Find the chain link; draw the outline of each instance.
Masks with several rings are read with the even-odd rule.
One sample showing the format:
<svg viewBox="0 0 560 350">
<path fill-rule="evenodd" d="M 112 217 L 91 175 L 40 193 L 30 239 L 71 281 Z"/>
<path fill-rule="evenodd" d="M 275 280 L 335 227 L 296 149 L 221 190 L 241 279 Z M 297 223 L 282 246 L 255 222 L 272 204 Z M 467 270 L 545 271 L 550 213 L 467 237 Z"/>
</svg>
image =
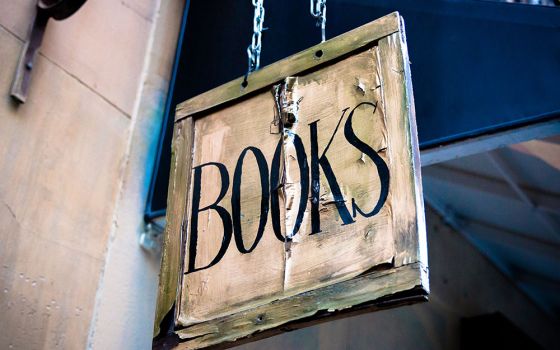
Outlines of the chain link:
<svg viewBox="0 0 560 350">
<path fill-rule="evenodd" d="M 248 75 L 252 72 L 259 69 L 260 63 L 260 56 L 262 45 L 262 34 L 265 14 L 265 10 L 263 4 L 265 0 L 252 0 L 252 4 L 254 8 L 253 33 L 251 43 L 247 48 L 248 62 L 248 68 L 244 83 L 246 84 Z M 326 35 L 325 31 L 326 25 L 326 0 L 310 0 L 310 12 L 313 17 L 317 19 L 316 25 L 321 28 L 321 34 L 322 42 L 326 41 Z"/>
<path fill-rule="evenodd" d="M 254 7 L 254 11 L 253 32 L 251 43 L 247 48 L 248 60 L 248 68 L 247 75 L 254 71 L 259 69 L 260 62 L 261 44 L 262 35 L 265 12 L 263 4 L 264 0 L 251 0 Z"/>
<path fill-rule="evenodd" d="M 326 41 L 325 27 L 326 29 L 326 0 L 310 0 L 310 11 L 311 15 L 317 19 L 316 26 L 321 28 L 322 42 Z"/>
</svg>

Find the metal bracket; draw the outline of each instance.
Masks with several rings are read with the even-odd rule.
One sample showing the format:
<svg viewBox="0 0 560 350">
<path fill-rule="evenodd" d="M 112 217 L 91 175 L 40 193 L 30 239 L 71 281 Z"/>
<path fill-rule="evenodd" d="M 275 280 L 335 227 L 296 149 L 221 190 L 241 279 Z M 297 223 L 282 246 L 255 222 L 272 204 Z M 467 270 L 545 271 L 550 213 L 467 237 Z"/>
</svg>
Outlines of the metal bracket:
<svg viewBox="0 0 560 350">
<path fill-rule="evenodd" d="M 65 19 L 73 14 L 84 4 L 86 0 L 38 0 L 36 8 L 36 13 L 30 29 L 28 37 L 21 52 L 11 90 L 11 95 L 18 103 L 24 103 L 27 97 L 31 80 L 31 75 L 37 53 L 41 45 L 42 41 L 49 18 L 53 18 L 57 20 Z"/>
<path fill-rule="evenodd" d="M 154 220 L 145 224 L 145 230 L 140 234 L 139 241 L 139 245 L 145 250 L 153 252 L 157 254 L 161 251 L 163 233 L 165 229 L 165 218 L 161 219 L 162 223 L 159 223 Z"/>
<path fill-rule="evenodd" d="M 20 103 L 25 103 L 29 88 L 32 70 L 37 52 L 41 44 L 49 17 L 44 13 L 38 9 L 31 28 L 29 37 L 24 46 L 17 65 L 16 74 L 12 84 L 11 95 L 14 99 Z"/>
</svg>

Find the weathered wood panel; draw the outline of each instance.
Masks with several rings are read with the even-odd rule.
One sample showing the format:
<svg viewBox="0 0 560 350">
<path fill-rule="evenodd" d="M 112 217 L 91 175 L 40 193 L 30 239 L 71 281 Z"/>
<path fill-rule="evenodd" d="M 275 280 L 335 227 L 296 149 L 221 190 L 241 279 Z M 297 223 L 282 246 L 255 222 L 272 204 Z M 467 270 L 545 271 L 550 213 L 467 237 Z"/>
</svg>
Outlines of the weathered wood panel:
<svg viewBox="0 0 560 350">
<path fill-rule="evenodd" d="M 397 254 L 394 265 L 398 266 L 417 261 L 427 262 L 427 250 L 422 187 L 418 141 L 409 63 L 404 26 L 400 17 L 401 33 L 388 36 L 379 41 L 378 51 L 381 69 L 383 102 L 387 115 L 387 119 L 395 122 L 387 125 L 387 132 L 391 135 L 397 135 L 404 130 L 408 130 L 401 137 L 389 138 L 389 147 L 395 151 L 395 157 L 390 167 L 394 187 L 399 189 L 399 196 L 393 196 L 393 215 L 398 219 L 393 221 L 393 227 Z"/>
<path fill-rule="evenodd" d="M 380 105 L 381 99 L 376 49 L 372 48 L 337 62 L 323 69 L 299 77 L 293 87 L 294 100 L 300 100 L 297 122 L 287 127 L 285 132 L 299 135 L 308 151 L 313 128 L 309 125 L 316 125 L 318 154 L 324 153 L 340 186 L 341 196 L 337 197 L 334 178 L 327 178 L 325 169 L 320 169 L 319 180 L 319 201 L 318 206 L 320 233 L 312 234 L 312 205 L 308 205 L 303 216 L 300 230 L 287 247 L 285 294 L 301 292 L 351 278 L 379 264 L 390 263 L 395 255 L 391 222 L 391 199 L 387 199 L 376 215 L 370 219 L 359 215 L 352 217 L 353 224 L 346 223 L 341 217 L 345 212 L 338 209 L 341 204 L 351 214 L 352 201 L 365 212 L 371 212 L 384 194 L 376 165 L 370 157 L 348 142 L 346 138 L 347 127 L 352 127 L 358 139 L 370 147 L 388 164 L 392 164 L 392 155 L 387 152 L 387 137 L 385 115 Z M 285 143 L 286 153 L 286 186 L 287 226 L 295 220 L 299 207 L 290 203 L 299 203 L 300 185 L 298 161 L 289 138 Z M 295 191 L 288 187 L 292 182 L 298 185 Z"/>
<path fill-rule="evenodd" d="M 228 249 L 216 268 L 207 269 L 199 272 L 185 275 L 182 287 L 182 300 L 178 321 L 186 325 L 208 320 L 228 314 L 233 310 L 243 310 L 251 304 L 259 305 L 279 297 L 282 290 L 284 275 L 284 246 L 276 239 L 269 219 L 256 249 L 249 254 L 242 254 L 234 249 Z M 227 178 L 222 178 L 218 168 L 214 166 L 208 166 L 200 169 L 203 175 L 199 190 L 200 198 L 200 209 L 215 202 L 224 186 L 222 181 L 230 181 L 234 185 L 233 173 L 240 154 L 247 145 L 258 145 L 269 165 L 281 135 L 270 133 L 270 125 L 274 116 L 274 102 L 270 93 L 266 92 L 245 101 L 195 121 L 193 167 L 212 162 L 221 162 L 230 172 Z M 261 176 L 247 176 L 247 174 L 259 174 L 259 168 L 253 153 L 247 151 L 240 174 L 240 198 L 242 217 L 239 224 L 243 235 L 243 243 L 231 237 L 230 245 L 243 244 L 248 251 L 255 241 L 260 221 L 261 193 Z M 195 268 L 207 266 L 218 254 L 224 240 L 223 225 L 216 211 L 208 210 L 198 214 L 198 233 Z M 232 214 L 232 191 L 228 190 L 219 203 Z M 188 232 L 192 232 L 192 192 L 187 212 Z M 189 256 L 187 252 L 185 272 L 189 270 Z M 191 242 L 193 235 L 189 234 L 187 247 Z M 268 172 L 268 165 L 264 171 Z"/>
<path fill-rule="evenodd" d="M 170 190 L 172 208 L 185 206 L 182 248 L 172 247 L 175 257 L 180 248 L 185 256 L 181 266 L 172 266 L 164 259 L 164 270 L 180 276 L 176 318 L 177 333 L 189 348 L 198 348 L 233 340 L 277 327 L 288 322 L 302 324 L 302 320 L 321 312 L 334 313 L 360 304 L 377 305 L 377 300 L 406 292 L 415 300 L 428 292 L 423 210 L 412 93 L 403 27 L 398 14 L 393 14 L 255 72 L 256 84 L 244 90 L 234 81 L 177 106 L 176 133 L 187 120 L 195 126 L 191 151 L 175 161 L 189 163 L 188 184 L 176 179 L 182 188 Z M 176 282 L 164 280 L 161 288 L 166 291 L 166 309 L 171 304 L 170 293 Z M 167 233 L 176 242 L 179 235 L 176 226 Z M 168 221 L 177 221 L 174 210 L 168 214 Z"/>
<path fill-rule="evenodd" d="M 177 106 L 176 120 L 186 117 L 246 95 L 283 79 L 288 76 L 296 74 L 325 62 L 338 58 L 353 50 L 358 49 L 370 44 L 374 41 L 399 31 L 398 13 L 392 13 L 366 25 L 303 51 L 253 73 L 249 76 L 247 88 L 242 87 L 244 76 L 223 85 L 219 88 L 211 90 Z"/>
<path fill-rule="evenodd" d="M 336 316 L 337 311 L 351 311 L 352 307 L 392 294 L 396 289 L 405 290 L 411 290 L 422 285 L 422 279 L 427 272 L 420 264 L 412 264 L 403 267 L 385 270 L 369 274 L 337 284 L 315 290 L 255 308 L 243 313 L 239 313 L 217 319 L 212 322 L 203 323 L 177 331 L 177 335 L 182 339 L 188 340 L 183 348 L 187 349 L 205 347 L 209 345 L 226 341 L 231 342 L 248 335 L 265 331 L 286 324 L 291 321 L 305 319 L 308 325 L 320 322 L 320 318 L 309 323 L 310 318 L 322 311 Z M 401 301 L 395 298 L 396 304 L 392 304 L 387 300 L 372 303 L 371 307 L 382 307 L 383 303 L 392 306 L 423 300 L 421 294 L 408 298 L 403 296 Z M 290 324 L 286 330 L 295 329 L 299 327 L 292 328 Z M 363 305 L 367 308 L 371 305 Z M 226 345 L 235 345 L 231 343 Z"/>
<path fill-rule="evenodd" d="M 164 235 L 162 257 L 162 264 L 160 273 L 158 299 L 156 307 L 156 316 L 154 326 L 154 335 L 160 332 L 159 326 L 165 316 L 172 311 L 177 295 L 178 284 L 181 279 L 180 272 L 182 253 L 183 231 L 183 215 L 185 211 L 186 201 L 171 201 L 176 196 L 186 198 L 189 190 L 192 159 L 193 135 L 193 119 L 176 124 L 172 144 L 171 170 L 171 180 L 169 184 L 169 198 L 167 211 L 169 213 Z"/>
</svg>

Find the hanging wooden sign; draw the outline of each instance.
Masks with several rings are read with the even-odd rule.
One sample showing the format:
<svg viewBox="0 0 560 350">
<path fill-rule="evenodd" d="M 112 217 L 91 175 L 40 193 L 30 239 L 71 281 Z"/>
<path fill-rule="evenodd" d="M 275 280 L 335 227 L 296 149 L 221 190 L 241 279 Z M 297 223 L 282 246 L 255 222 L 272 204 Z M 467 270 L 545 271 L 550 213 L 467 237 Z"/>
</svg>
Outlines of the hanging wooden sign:
<svg viewBox="0 0 560 350">
<path fill-rule="evenodd" d="M 222 343 L 256 339 L 338 316 L 424 300 L 428 292 L 425 229 L 418 149 L 409 65 L 403 26 L 399 13 L 394 13 L 250 74 L 246 86 L 241 78 L 182 103 L 177 107 L 167 219 L 156 321 L 156 331 L 165 316 L 173 320 L 173 334 L 163 342 L 174 342 L 186 348 L 199 348 Z"/>
</svg>

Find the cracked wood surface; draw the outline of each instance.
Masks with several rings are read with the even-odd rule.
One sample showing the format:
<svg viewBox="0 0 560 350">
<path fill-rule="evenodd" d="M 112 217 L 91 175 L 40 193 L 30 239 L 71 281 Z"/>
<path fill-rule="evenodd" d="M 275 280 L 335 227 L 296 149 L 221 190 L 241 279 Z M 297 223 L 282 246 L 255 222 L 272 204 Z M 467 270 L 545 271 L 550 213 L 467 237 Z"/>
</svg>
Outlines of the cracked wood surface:
<svg viewBox="0 0 560 350">
<path fill-rule="evenodd" d="M 326 41 L 254 72 L 248 78 L 248 84 L 246 88 L 240 87 L 245 77 L 241 77 L 186 101 L 177 106 L 175 120 L 177 121 L 208 109 L 236 99 L 281 81 L 288 76 L 294 75 L 323 63 L 336 59 L 353 51 L 369 45 L 374 41 L 399 31 L 399 14 L 394 12 L 337 37 Z M 320 50 L 322 51 L 320 58 L 315 54 Z"/>
<path fill-rule="evenodd" d="M 175 125 L 172 144 L 171 173 L 169 184 L 169 193 L 167 211 L 167 220 L 163 242 L 162 259 L 158 289 L 158 298 L 156 306 L 156 315 L 154 325 L 154 336 L 160 333 L 160 323 L 169 312 L 173 312 L 173 307 L 177 298 L 178 284 L 181 278 L 181 265 L 183 234 L 183 226 L 186 200 L 176 200 L 175 198 L 186 198 L 189 191 L 192 159 L 193 123 L 191 119 Z"/>
<path fill-rule="evenodd" d="M 290 134 L 298 134 L 307 148 L 311 137 L 309 124 L 317 121 L 319 154 L 324 151 L 339 123 L 338 130 L 333 137 L 326 155 L 340 184 L 344 199 L 344 205 L 350 209 L 352 197 L 364 211 L 372 210 L 380 194 L 380 181 L 374 163 L 345 139 L 343 132 L 343 126 L 352 108 L 363 102 L 368 102 L 378 105 L 381 99 L 376 48 L 372 48 L 319 70 L 299 77 L 293 93 L 295 100 L 299 100 L 299 120 L 290 127 L 286 127 L 284 147 L 285 153 L 286 229 L 289 233 L 298 211 L 297 205 L 301 188 L 297 159 Z M 287 245 L 285 286 L 285 294 L 290 295 L 349 279 L 376 265 L 392 262 L 395 253 L 391 223 L 391 202 L 390 197 L 379 213 L 370 218 L 357 216 L 353 224 L 343 225 L 336 206 L 337 201 L 323 171 L 321 171 L 319 201 L 320 233 L 311 235 L 310 204 L 305 212 L 300 230 Z M 358 138 L 376 150 L 387 164 L 392 164 L 396 152 L 387 152 L 387 134 L 383 109 L 365 105 L 356 109 L 352 122 Z M 359 89 L 356 83 L 359 79 L 366 91 Z"/>
<path fill-rule="evenodd" d="M 177 289 L 175 319 L 177 332 L 186 348 L 200 348 L 242 338 L 292 322 L 297 324 L 321 311 L 338 315 L 340 310 L 406 291 L 418 296 L 428 292 L 423 204 L 410 75 L 403 28 L 399 14 L 392 14 L 325 43 L 323 47 L 336 48 L 336 53 L 323 52 L 330 64 L 319 66 L 323 61 L 301 66 L 301 53 L 261 70 L 269 73 L 259 81 L 263 88 L 239 100 L 246 93 L 232 92 L 228 84 L 179 105 L 174 146 L 183 145 L 174 162 L 170 187 L 170 206 L 156 323 L 171 309 L 174 292 Z M 192 169 L 213 162 L 222 163 L 228 172 L 227 182 L 235 181 L 234 170 L 239 163 L 239 156 L 247 146 L 259 147 L 269 171 L 280 141 L 279 212 L 281 235 L 291 237 L 281 242 L 274 233 L 272 213 L 268 212 L 261 240 L 252 252 L 243 254 L 233 237 L 219 263 L 206 269 L 189 273 L 190 242 L 191 216 L 193 202 Z M 244 157 L 240 181 L 240 225 L 245 248 L 255 240 L 261 212 L 261 179 L 255 154 L 248 152 Z M 221 217 L 215 209 L 198 212 L 198 234 L 195 265 L 202 268 L 212 262 L 224 239 L 224 225 Z M 224 178 L 216 166 L 205 166 L 200 181 L 200 208 L 209 206 L 221 195 Z M 380 166 L 348 140 L 348 123 L 359 141 L 368 146 L 388 168 L 389 178 L 386 200 L 374 216 L 356 215 L 355 205 L 364 212 L 372 212 L 377 201 L 383 199 Z M 340 186 L 339 194 L 320 164 L 317 181 L 313 183 L 312 155 L 324 153 Z M 320 231 L 313 227 L 312 206 L 314 188 L 318 189 L 318 212 Z M 232 214 L 232 191 L 230 184 L 218 204 Z M 308 164 L 304 172 L 300 170 L 302 154 L 297 151 L 297 137 L 301 140 Z M 176 134 L 186 126 L 192 129 L 185 140 Z M 394 29 L 380 38 L 380 27 Z M 349 224 L 342 208 L 353 214 Z M 230 100 L 237 103 L 212 108 Z M 300 173 L 311 177 L 311 182 L 301 178 Z M 310 149 L 312 142 L 316 139 L 316 151 Z M 374 33 L 366 44 L 363 37 Z M 292 72 L 293 76 L 283 75 L 277 72 Z M 195 118 L 188 118 L 192 113 L 199 113 Z M 313 53 L 316 47 L 303 52 Z M 306 210 L 300 213 L 301 202 Z M 300 202 L 302 194 L 309 197 Z M 181 267 L 177 259 L 182 256 Z"/>
<path fill-rule="evenodd" d="M 181 290 L 181 301 L 178 319 L 180 324 L 188 325 L 205 321 L 234 312 L 241 311 L 255 304 L 260 305 L 279 297 L 283 289 L 284 261 L 284 246 L 274 235 L 269 217 L 262 238 L 255 250 L 248 254 L 242 254 L 236 249 L 233 237 L 227 251 L 219 263 L 208 269 L 185 275 Z M 270 92 L 264 92 L 252 98 L 199 119 L 195 119 L 194 128 L 194 144 L 193 167 L 210 162 L 222 162 L 229 171 L 230 183 L 240 153 L 247 146 L 258 146 L 263 153 L 269 165 L 279 140 L 279 134 L 270 134 L 270 124 L 274 117 L 274 101 Z M 261 187 L 257 165 L 252 154 L 247 154 L 244 161 L 241 185 L 241 225 L 245 246 L 249 246 L 255 239 L 260 217 Z M 196 265 L 200 267 L 208 265 L 216 255 L 222 243 L 224 229 L 220 218 L 215 211 L 207 210 L 198 214 L 198 234 Z M 219 196 L 221 183 L 220 172 L 214 167 L 208 167 L 204 169 L 201 186 L 200 208 L 204 207 L 212 203 Z M 231 200 L 232 192 L 230 188 L 220 203 L 228 212 L 232 212 Z M 190 200 L 187 219 L 192 209 Z M 189 260 L 186 252 L 184 265 Z M 191 229 L 189 221 L 187 232 Z"/>
<path fill-rule="evenodd" d="M 307 322 L 315 316 L 320 318 L 322 312 L 335 317 L 345 311 L 350 311 L 355 305 L 359 309 L 373 307 L 382 307 L 383 302 L 391 306 L 425 300 L 425 296 L 421 293 L 402 300 L 395 300 L 396 304 L 392 305 L 388 299 L 380 299 L 395 294 L 395 290 L 409 291 L 422 286 L 422 279 L 426 277 L 427 269 L 418 263 L 405 266 L 372 272 L 344 282 L 302 293 L 287 299 L 274 301 L 269 304 L 253 308 L 247 312 L 234 314 L 219 318 L 211 322 L 200 323 L 177 331 L 178 337 L 187 342 L 179 349 L 201 348 L 213 344 L 227 342 L 225 346 L 235 346 L 236 339 L 245 337 L 249 334 L 258 337 L 258 333 L 287 324 L 288 322 L 303 319 Z M 292 325 L 287 325 L 285 330 L 298 329 Z"/>
</svg>

